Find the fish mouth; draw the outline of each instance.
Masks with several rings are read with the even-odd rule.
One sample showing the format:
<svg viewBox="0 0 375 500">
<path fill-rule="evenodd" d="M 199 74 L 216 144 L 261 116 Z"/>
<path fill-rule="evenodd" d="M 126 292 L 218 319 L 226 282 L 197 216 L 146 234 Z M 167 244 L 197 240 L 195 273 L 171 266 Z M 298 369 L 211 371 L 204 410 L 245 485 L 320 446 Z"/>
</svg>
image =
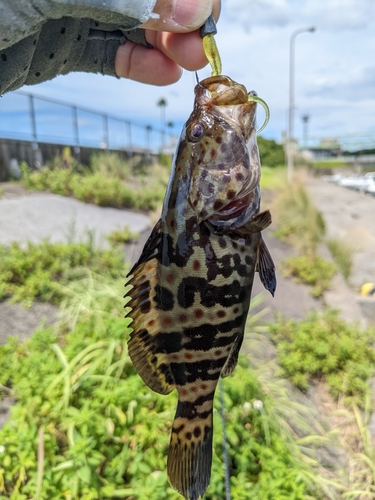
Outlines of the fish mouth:
<svg viewBox="0 0 375 500">
<path fill-rule="evenodd" d="M 239 217 L 248 207 L 250 203 L 252 194 L 250 193 L 242 197 L 234 200 L 230 202 L 223 207 L 216 211 L 214 215 L 210 217 L 210 221 L 215 222 L 224 222 L 232 220 Z"/>
</svg>

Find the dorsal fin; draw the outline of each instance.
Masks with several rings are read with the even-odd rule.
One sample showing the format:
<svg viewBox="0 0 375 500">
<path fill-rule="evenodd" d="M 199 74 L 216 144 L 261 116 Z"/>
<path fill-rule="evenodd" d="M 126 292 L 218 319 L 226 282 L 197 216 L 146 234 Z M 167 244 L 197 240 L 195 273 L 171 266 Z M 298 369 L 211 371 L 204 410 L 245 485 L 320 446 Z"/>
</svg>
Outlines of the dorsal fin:
<svg viewBox="0 0 375 500">
<path fill-rule="evenodd" d="M 131 276 L 135 271 L 139 265 L 150 260 L 151 259 L 156 257 L 160 251 L 161 241 L 162 237 L 161 228 L 162 223 L 160 218 L 157 223 L 154 227 L 147 241 L 146 242 L 141 254 L 138 260 L 129 272 L 127 276 Z"/>
<path fill-rule="evenodd" d="M 256 269 L 259 273 L 261 281 L 265 288 L 274 296 L 276 288 L 276 283 L 275 266 L 271 256 L 267 247 L 262 237 L 261 237 L 258 245 L 257 254 L 257 260 Z"/>
<path fill-rule="evenodd" d="M 167 356 L 159 347 L 159 341 L 163 333 L 162 327 L 163 311 L 156 307 L 161 298 L 156 296 L 159 289 L 160 271 L 160 265 L 157 257 L 161 247 L 161 225 L 160 220 L 153 230 L 145 246 L 140 258 L 129 274 L 133 275 L 128 283 L 134 287 L 128 293 L 132 300 L 125 306 L 133 308 L 129 314 L 133 321 L 130 325 L 133 329 L 128 344 L 129 354 L 135 368 L 146 384 L 153 390 L 162 394 L 167 394 L 174 389 L 174 379 L 170 369 L 170 363 Z"/>
</svg>

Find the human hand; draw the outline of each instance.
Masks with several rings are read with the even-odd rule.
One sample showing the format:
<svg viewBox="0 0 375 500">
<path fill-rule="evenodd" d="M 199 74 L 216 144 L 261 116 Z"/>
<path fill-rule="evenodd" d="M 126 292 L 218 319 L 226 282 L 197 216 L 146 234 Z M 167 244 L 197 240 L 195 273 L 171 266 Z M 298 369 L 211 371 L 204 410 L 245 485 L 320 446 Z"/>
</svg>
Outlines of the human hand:
<svg viewBox="0 0 375 500">
<path fill-rule="evenodd" d="M 177 82 L 182 73 L 182 68 L 189 70 L 197 70 L 205 66 L 208 62 L 203 51 L 202 40 L 197 30 L 204 23 L 211 13 L 217 21 L 220 13 L 220 0 L 158 0 L 153 11 L 160 17 L 149 20 L 139 27 L 146 29 L 146 40 L 155 48 L 151 50 L 141 45 L 128 41 L 117 49 L 115 64 L 116 75 L 144 83 L 156 85 L 165 85 Z"/>
</svg>

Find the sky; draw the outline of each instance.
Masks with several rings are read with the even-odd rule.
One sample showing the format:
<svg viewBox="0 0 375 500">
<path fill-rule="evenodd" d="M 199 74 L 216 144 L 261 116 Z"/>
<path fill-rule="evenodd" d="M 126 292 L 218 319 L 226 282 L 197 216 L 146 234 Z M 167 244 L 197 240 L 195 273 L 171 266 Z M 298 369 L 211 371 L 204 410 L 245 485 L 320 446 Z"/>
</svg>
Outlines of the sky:
<svg viewBox="0 0 375 500">
<path fill-rule="evenodd" d="M 307 130 L 309 141 L 339 136 L 344 143 L 360 146 L 375 147 L 375 0 L 222 0 L 222 9 L 216 40 L 221 56 L 224 74 L 245 85 L 248 90 L 254 90 L 268 103 L 271 113 L 270 121 L 262 136 L 279 141 L 287 128 L 287 112 L 289 104 L 289 47 L 291 34 L 298 29 L 315 27 L 315 33 L 302 33 L 295 38 L 295 138 L 303 141 L 302 115 L 309 115 Z M 173 130 L 177 135 L 192 110 L 195 75 L 185 71 L 179 82 L 168 87 L 155 87 L 123 79 L 80 73 L 57 77 L 51 81 L 27 88 L 35 94 L 72 102 L 77 105 L 92 108 L 156 127 L 160 126 L 160 108 L 156 105 L 160 98 L 167 99 L 166 120 L 173 122 Z M 210 75 L 210 68 L 199 71 L 200 80 Z M 264 115 L 260 108 L 258 115 L 258 124 L 262 123 Z"/>
</svg>

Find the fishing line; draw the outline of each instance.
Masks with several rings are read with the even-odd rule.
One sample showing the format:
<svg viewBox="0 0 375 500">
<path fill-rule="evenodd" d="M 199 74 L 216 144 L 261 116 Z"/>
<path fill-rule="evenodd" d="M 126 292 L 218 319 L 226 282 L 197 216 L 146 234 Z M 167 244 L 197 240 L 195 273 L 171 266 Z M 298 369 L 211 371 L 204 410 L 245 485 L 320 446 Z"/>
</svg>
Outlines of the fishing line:
<svg viewBox="0 0 375 500">
<path fill-rule="evenodd" d="M 224 400 L 224 383 L 222 378 L 220 378 L 219 383 L 220 406 L 220 410 L 222 422 L 223 446 L 224 463 L 225 473 L 226 500 L 231 500 L 230 483 L 229 457 L 228 452 L 228 441 L 226 431 L 225 413 Z"/>
</svg>

